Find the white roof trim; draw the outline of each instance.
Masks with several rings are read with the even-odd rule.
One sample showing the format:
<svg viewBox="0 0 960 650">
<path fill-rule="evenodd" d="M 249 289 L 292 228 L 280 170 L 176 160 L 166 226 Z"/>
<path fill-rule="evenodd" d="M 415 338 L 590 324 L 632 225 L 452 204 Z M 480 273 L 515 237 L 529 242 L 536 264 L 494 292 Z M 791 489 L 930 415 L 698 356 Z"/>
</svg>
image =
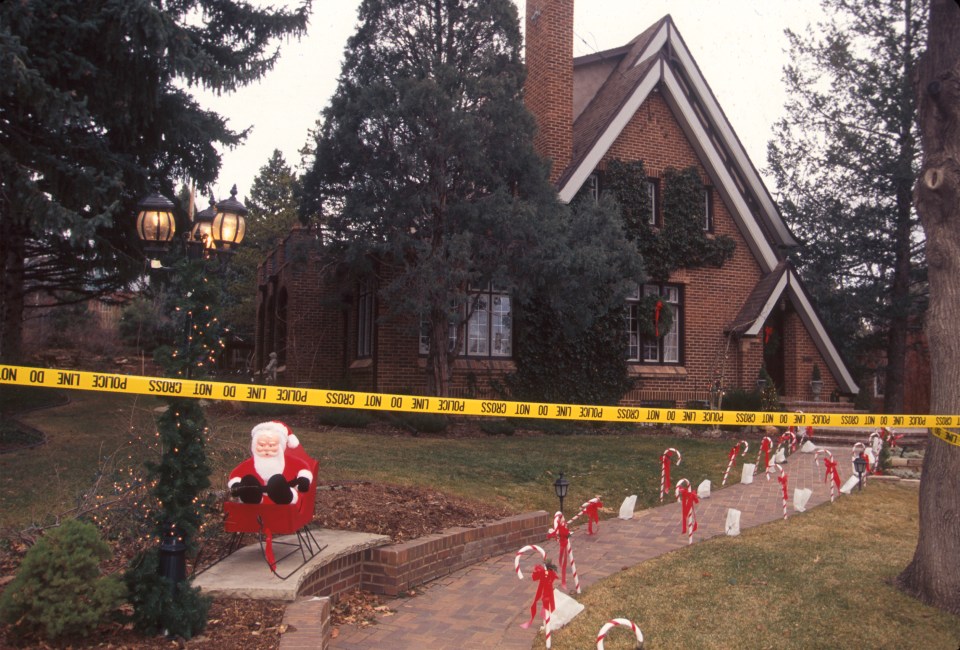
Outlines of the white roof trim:
<svg viewBox="0 0 960 650">
<path fill-rule="evenodd" d="M 665 23 L 652 39 L 641 55 L 637 58 L 633 65 L 635 67 L 641 64 L 651 57 L 656 55 L 668 39 L 668 23 Z"/>
<path fill-rule="evenodd" d="M 589 176 L 596 169 L 603 157 L 629 122 L 650 93 L 656 86 L 659 80 L 659 65 L 655 65 L 643 79 L 634 92 L 621 109 L 614 117 L 580 164 L 570 176 L 566 183 L 559 191 L 559 197 L 564 203 L 569 203 Z"/>
<path fill-rule="evenodd" d="M 751 187 L 762 208 L 770 217 L 770 221 L 783 241 L 788 243 L 794 241 L 769 193 L 712 93 L 676 29 L 670 31 L 670 42 L 675 56 L 679 59 L 687 73 L 694 91 L 709 114 L 722 139 L 728 147 L 737 165 L 744 175 L 746 181 Z"/>
<path fill-rule="evenodd" d="M 800 281 L 791 269 L 789 273 L 791 294 L 796 305 L 801 307 L 809 327 L 813 328 L 816 334 L 813 341 L 832 364 L 834 370 L 840 374 L 842 380 L 846 385 L 841 387 L 845 392 L 858 393 L 859 388 L 856 382 L 850 374 L 838 351 L 834 346 L 821 321 L 802 288 Z"/>
<path fill-rule="evenodd" d="M 753 215 L 708 135 L 695 115 L 694 109 L 687 99 L 681 88 L 678 80 L 668 66 L 664 66 L 664 86 L 682 114 L 687 126 L 696 138 L 701 147 L 702 154 L 716 179 L 720 181 L 735 210 L 740 214 L 740 221 L 747 230 L 753 242 L 764 272 L 771 272 L 779 262 L 776 253 L 770 245 L 760 228 L 755 216 Z"/>
<path fill-rule="evenodd" d="M 785 273 L 781 275 L 776 286 L 769 296 L 758 317 L 753 322 L 751 326 L 743 333 L 748 336 L 757 336 L 773 309 L 776 305 L 787 286 L 788 282 L 788 277 Z"/>
</svg>

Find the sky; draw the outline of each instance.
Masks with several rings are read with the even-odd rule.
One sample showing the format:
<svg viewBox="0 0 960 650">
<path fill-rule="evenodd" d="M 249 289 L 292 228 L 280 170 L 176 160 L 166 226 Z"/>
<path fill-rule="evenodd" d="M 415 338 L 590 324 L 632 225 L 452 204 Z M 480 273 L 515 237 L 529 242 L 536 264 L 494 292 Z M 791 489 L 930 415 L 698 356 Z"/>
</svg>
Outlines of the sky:
<svg viewBox="0 0 960 650">
<path fill-rule="evenodd" d="M 624 45 L 658 19 L 669 13 L 755 166 L 762 171 L 766 164 L 766 149 L 775 121 L 782 116 L 786 97 L 782 77 L 787 47 L 784 29 L 801 32 L 822 18 L 817 0 L 581 0 L 575 4 L 574 31 L 574 56 L 580 56 Z M 302 171 L 300 152 L 336 87 L 347 39 L 355 32 L 358 0 L 313 0 L 313 12 L 307 34 L 299 40 L 280 41 L 280 57 L 274 68 L 258 82 L 229 95 L 195 94 L 201 105 L 226 117 L 234 130 L 251 129 L 244 145 L 223 152 L 220 179 L 213 189 L 217 199 L 228 198 L 231 186 L 236 184 L 240 200 L 248 195 L 253 180 L 277 148 L 296 171 Z M 516 0 L 522 23 L 527 0 Z M 295 4 L 295 0 L 273 1 L 271 5 Z M 776 191 L 767 181 L 772 195 Z"/>
</svg>

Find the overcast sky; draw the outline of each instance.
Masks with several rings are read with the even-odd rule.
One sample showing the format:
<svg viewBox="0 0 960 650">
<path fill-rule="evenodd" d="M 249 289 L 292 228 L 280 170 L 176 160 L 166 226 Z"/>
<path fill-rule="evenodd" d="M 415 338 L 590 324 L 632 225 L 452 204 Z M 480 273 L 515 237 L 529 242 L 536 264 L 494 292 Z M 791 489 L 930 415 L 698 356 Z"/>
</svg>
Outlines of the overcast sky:
<svg viewBox="0 0 960 650">
<path fill-rule="evenodd" d="M 664 15 L 671 14 L 690 51 L 758 170 L 766 166 L 766 147 L 773 123 L 782 115 L 785 98 L 782 79 L 786 48 L 785 27 L 799 32 L 822 17 L 817 0 L 579 0 L 575 10 L 575 56 L 622 46 Z M 229 118 L 232 129 L 252 128 L 244 145 L 224 153 L 220 179 L 215 188 L 216 198 L 227 198 L 231 185 L 236 184 L 241 200 L 247 195 L 254 178 L 276 148 L 282 152 L 288 163 L 298 169 L 301 161 L 299 152 L 336 87 L 347 39 L 354 33 L 360 0 L 314 0 L 310 26 L 304 39 L 281 43 L 281 57 L 273 70 L 258 83 L 225 96 L 197 95 L 201 104 Z M 526 0 L 516 0 L 522 23 Z"/>
</svg>

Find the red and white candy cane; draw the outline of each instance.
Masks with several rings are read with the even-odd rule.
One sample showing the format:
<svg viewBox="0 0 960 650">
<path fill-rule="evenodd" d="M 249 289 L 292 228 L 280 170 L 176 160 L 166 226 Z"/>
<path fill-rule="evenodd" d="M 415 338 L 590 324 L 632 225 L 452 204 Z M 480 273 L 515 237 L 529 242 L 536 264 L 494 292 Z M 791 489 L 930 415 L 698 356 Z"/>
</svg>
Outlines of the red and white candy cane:
<svg viewBox="0 0 960 650">
<path fill-rule="evenodd" d="M 728 464 L 723 476 L 721 485 L 724 486 L 736 458 L 739 449 L 742 445 L 743 450 L 740 456 L 745 456 L 749 448 L 748 442 L 746 440 L 742 440 L 730 449 L 728 460 Z"/>
<path fill-rule="evenodd" d="M 667 448 L 660 457 L 661 465 L 660 501 L 662 502 L 665 495 L 669 494 L 671 490 L 670 469 L 670 454 L 676 455 L 676 465 L 679 466 L 683 460 L 680 453 L 676 448 Z"/>
<path fill-rule="evenodd" d="M 869 456 L 865 453 L 866 447 L 863 442 L 858 442 L 853 445 L 852 450 L 851 462 L 855 461 L 858 457 L 862 457 L 867 462 L 866 467 L 867 473 L 870 473 L 871 467 Z M 853 465 L 853 472 L 856 473 L 855 465 Z"/>
<path fill-rule="evenodd" d="M 883 446 L 886 441 L 879 430 L 870 434 L 869 439 L 874 455 L 874 461 L 872 469 L 868 468 L 868 472 L 876 474 L 880 472 L 880 458 Z"/>
<path fill-rule="evenodd" d="M 783 517 L 786 521 L 788 517 L 788 512 L 787 508 L 788 500 L 787 475 L 780 464 L 774 463 L 775 466 L 779 472 L 779 475 L 777 479 L 781 486 L 782 496 Z"/>
<path fill-rule="evenodd" d="M 622 618 L 615 618 L 610 620 L 602 626 L 598 634 L 596 646 L 597 650 L 604 650 L 604 640 L 608 632 L 615 627 L 619 627 L 630 628 L 634 633 L 636 638 L 638 650 L 642 648 L 643 644 L 643 635 L 641 631 L 633 622 L 628 619 Z"/>
<path fill-rule="evenodd" d="M 555 515 L 552 529 L 548 529 L 548 539 L 557 539 L 559 546 L 559 567 L 562 588 L 566 588 L 566 575 L 568 563 L 572 569 L 575 584 L 576 592 L 581 593 L 578 574 L 572 552 L 571 533 L 568 523 L 563 517 L 562 512 L 558 511 Z"/>
<path fill-rule="evenodd" d="M 815 465 L 819 466 L 819 458 L 822 454 L 824 457 L 825 471 L 824 482 L 829 482 L 831 491 L 831 502 L 834 502 L 840 485 L 840 480 L 837 466 L 838 464 L 833 458 L 832 454 L 828 449 L 819 448 L 815 450 L 814 459 Z"/>
<path fill-rule="evenodd" d="M 530 551 L 535 551 L 539 553 L 543 561 L 546 561 L 546 553 L 544 549 L 536 545 L 526 545 L 517 551 L 514 562 L 515 566 L 515 570 L 519 580 L 524 578 L 520 568 L 520 559 L 522 555 Z"/>
<path fill-rule="evenodd" d="M 760 450 L 759 448 L 756 464 L 758 469 L 760 466 L 760 460 L 762 456 L 764 459 L 764 465 L 763 465 L 767 480 L 770 481 L 770 450 L 772 445 L 772 441 L 770 437 L 766 436 L 762 438 Z M 759 469 L 754 471 L 755 473 L 760 470 Z"/>
<path fill-rule="evenodd" d="M 690 489 L 690 484 L 688 480 L 684 478 L 677 481 L 676 488 L 676 500 L 681 503 L 682 525 L 682 532 L 687 533 L 688 537 L 688 544 L 692 544 L 693 534 L 698 527 L 694 508 L 695 504 L 699 503 L 699 498 L 696 492 Z"/>
<path fill-rule="evenodd" d="M 788 430 L 779 437 L 777 451 L 784 447 L 785 444 L 789 442 L 789 453 L 794 453 L 796 446 L 796 435 L 792 432 Z M 788 452 L 785 448 L 785 454 Z"/>
<path fill-rule="evenodd" d="M 581 505 L 578 513 L 568 521 L 568 525 L 571 524 L 586 513 L 588 520 L 588 535 L 593 535 L 593 525 L 599 526 L 599 517 L 598 510 L 604 506 L 599 495 Z"/>
</svg>

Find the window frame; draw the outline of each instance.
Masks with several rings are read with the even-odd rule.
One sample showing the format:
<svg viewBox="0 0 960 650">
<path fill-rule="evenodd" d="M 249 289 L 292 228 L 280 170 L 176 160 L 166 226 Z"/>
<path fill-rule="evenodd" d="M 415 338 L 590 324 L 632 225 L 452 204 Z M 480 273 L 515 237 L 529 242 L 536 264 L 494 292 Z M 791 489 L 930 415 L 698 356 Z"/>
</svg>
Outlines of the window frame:
<svg viewBox="0 0 960 650">
<path fill-rule="evenodd" d="M 488 285 L 485 289 L 477 289 L 472 286 L 468 289 L 468 301 L 460 310 L 464 335 L 457 356 L 474 359 L 513 359 L 513 310 L 514 304 L 510 292 Z M 429 355 L 429 345 L 428 322 L 421 314 L 418 342 L 418 355 L 423 356 Z M 457 336 L 457 324 L 451 321 L 449 328 L 449 350 L 453 352 Z M 504 341 L 496 342 L 496 335 L 507 331 L 506 350 L 504 353 Z M 482 308 L 478 309 L 478 302 L 483 298 L 487 298 Z M 494 307 L 503 307 L 505 302 L 507 308 L 505 311 Z M 484 348 L 483 353 L 478 348 Z M 481 317 L 485 322 L 480 322 Z"/>
<path fill-rule="evenodd" d="M 365 359 L 372 358 L 374 353 L 376 296 L 375 285 L 371 282 L 365 281 L 358 284 L 356 315 L 356 343 L 355 350 L 357 359 Z"/>
<path fill-rule="evenodd" d="M 714 232 L 715 223 L 714 222 L 713 195 L 712 187 L 704 185 L 704 205 L 703 226 L 703 230 L 708 233 Z"/>
<path fill-rule="evenodd" d="M 646 366 L 682 366 L 684 361 L 683 312 L 684 293 L 682 285 L 666 283 L 661 284 L 647 283 L 638 286 L 632 295 L 627 298 L 626 332 L 627 346 L 625 352 L 627 363 Z M 639 333 L 639 327 L 634 324 L 636 320 L 631 311 L 631 305 L 636 305 L 647 295 L 654 295 L 663 300 L 666 305 L 673 310 L 673 322 L 669 333 L 657 339 L 643 336 Z M 673 351 L 670 360 L 666 359 L 668 351 Z"/>
<path fill-rule="evenodd" d="M 646 186 L 650 202 L 650 212 L 646 221 L 649 226 L 653 227 L 657 227 L 661 224 L 659 212 L 659 200 L 660 188 L 659 179 L 655 177 L 648 177 L 646 180 Z"/>
</svg>

